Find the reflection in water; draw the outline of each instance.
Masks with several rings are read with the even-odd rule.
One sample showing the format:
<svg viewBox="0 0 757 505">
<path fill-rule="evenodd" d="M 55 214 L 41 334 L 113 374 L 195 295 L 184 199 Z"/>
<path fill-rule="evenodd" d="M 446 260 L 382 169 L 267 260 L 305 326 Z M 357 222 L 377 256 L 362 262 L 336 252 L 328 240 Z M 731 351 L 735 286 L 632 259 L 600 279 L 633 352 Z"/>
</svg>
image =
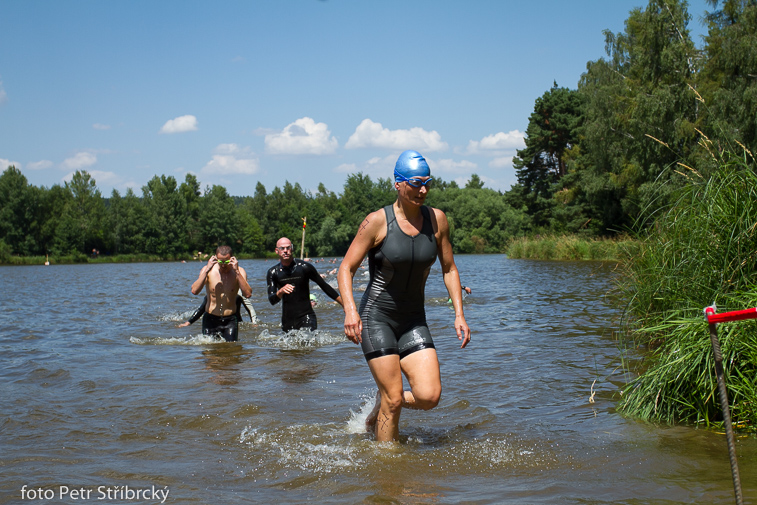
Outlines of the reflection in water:
<svg viewBox="0 0 757 505">
<path fill-rule="evenodd" d="M 324 365 L 318 362 L 309 357 L 313 350 L 280 350 L 281 358 L 274 365 L 276 368 L 276 374 L 282 381 L 292 384 L 303 384 L 313 380 L 324 370 Z"/>
<path fill-rule="evenodd" d="M 202 351 L 202 357 L 205 362 L 206 369 L 214 372 L 211 376 L 210 381 L 216 384 L 223 385 L 234 385 L 238 383 L 241 377 L 240 370 L 240 365 L 248 359 L 249 351 L 245 351 L 242 345 L 238 343 L 230 343 L 210 346 Z"/>
</svg>

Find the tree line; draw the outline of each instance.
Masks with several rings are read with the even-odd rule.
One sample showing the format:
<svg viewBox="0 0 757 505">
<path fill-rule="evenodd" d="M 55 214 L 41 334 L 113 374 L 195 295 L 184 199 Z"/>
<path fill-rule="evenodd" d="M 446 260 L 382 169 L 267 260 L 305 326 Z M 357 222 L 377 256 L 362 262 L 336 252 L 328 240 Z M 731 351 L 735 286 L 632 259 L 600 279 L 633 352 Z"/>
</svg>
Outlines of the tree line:
<svg viewBox="0 0 757 505">
<path fill-rule="evenodd" d="M 76 171 L 70 181 L 47 188 L 30 185 L 20 170 L 11 166 L 0 175 L 0 254 L 30 256 L 50 254 L 60 256 L 88 254 L 95 249 L 99 254 L 118 255 L 148 254 L 168 259 L 185 257 L 198 251 L 212 251 L 220 244 L 230 244 L 237 253 L 260 257 L 272 250 L 279 237 L 287 236 L 297 243 L 303 224 L 302 218 L 307 217 L 306 254 L 316 256 L 344 255 L 364 215 L 396 200 L 394 185 L 389 179 L 374 180 L 362 173 L 349 175 L 340 194 L 329 191 L 321 183 L 315 195 L 290 181 L 270 192 L 259 182 L 253 196 L 232 197 L 223 186 L 213 185 L 202 190 L 196 177 L 189 173 L 180 185 L 173 176 L 155 176 L 144 186 L 139 197 L 130 187 L 123 196 L 115 189 L 107 199 L 102 196 L 90 174 L 85 171 Z M 502 193 L 486 188 L 475 174 L 465 187 L 435 179 L 435 186 L 428 199 L 428 204 L 445 210 L 449 215 L 454 247 L 459 252 L 501 252 L 509 237 L 523 235 L 527 230 L 528 218 L 525 212 L 513 209 L 504 202 Z"/>
<path fill-rule="evenodd" d="M 631 10 L 622 33 L 605 32 L 607 58 L 590 61 L 575 90 L 554 85 L 537 99 L 526 130 L 525 145 L 513 159 L 518 181 L 507 193 L 485 188 L 475 173 L 464 188 L 437 179 L 426 203 L 446 211 L 450 221 L 453 247 L 457 253 L 502 252 L 512 238 L 543 233 L 571 233 L 603 238 L 649 226 L 693 173 L 706 177 L 718 169 L 709 151 L 735 143 L 757 153 L 757 0 L 707 0 L 714 10 L 703 15 L 708 28 L 702 49 L 697 49 L 687 28 L 692 19 L 685 0 L 650 0 L 645 8 Z M 76 172 L 70 182 L 48 188 L 31 186 L 19 170 L 10 166 L 0 177 L 0 255 L 86 254 L 94 248 L 105 254 L 148 253 L 169 259 L 212 249 L 219 243 L 231 244 L 237 252 L 259 257 L 272 249 L 278 237 L 288 236 L 297 242 L 304 215 L 308 220 L 306 248 L 309 256 L 343 255 L 361 220 L 368 213 L 395 200 L 392 181 L 359 173 L 348 176 L 341 193 L 333 193 L 320 184 L 315 194 L 289 182 L 268 192 L 259 182 L 253 196 L 231 196 L 223 186 L 202 187 L 191 173 L 179 184 L 173 176 L 154 176 L 138 195 L 129 188 L 123 196 L 115 190 L 105 199 L 88 172 Z"/>
</svg>

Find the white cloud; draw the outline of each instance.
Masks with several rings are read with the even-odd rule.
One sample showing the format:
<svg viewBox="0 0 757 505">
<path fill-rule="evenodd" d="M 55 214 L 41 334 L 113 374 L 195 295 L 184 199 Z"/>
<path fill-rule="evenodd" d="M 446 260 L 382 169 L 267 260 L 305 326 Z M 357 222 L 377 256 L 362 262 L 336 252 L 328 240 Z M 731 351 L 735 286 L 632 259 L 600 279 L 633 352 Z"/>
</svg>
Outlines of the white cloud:
<svg viewBox="0 0 757 505">
<path fill-rule="evenodd" d="M 381 123 L 377 123 L 365 118 L 350 137 L 345 145 L 346 149 L 365 148 L 379 148 L 397 150 L 415 149 L 423 153 L 427 152 L 442 151 L 448 149 L 448 144 L 442 141 L 438 132 L 434 131 L 429 132 L 419 127 L 415 127 L 408 130 L 390 130 L 383 127 Z"/>
<path fill-rule="evenodd" d="M 48 160 L 42 160 L 35 162 L 31 162 L 27 164 L 27 170 L 41 170 L 50 168 L 53 166 L 53 162 Z"/>
<path fill-rule="evenodd" d="M 109 130 L 111 127 L 112 126 L 98 123 L 94 123 L 93 126 L 94 129 L 99 130 Z"/>
<path fill-rule="evenodd" d="M 507 156 L 505 157 L 500 157 L 496 158 L 489 162 L 489 167 L 494 168 L 512 168 L 513 166 L 512 159 L 513 161 L 513 156 Z"/>
<path fill-rule="evenodd" d="M 21 164 L 15 161 L 0 158 L 0 172 L 4 172 L 8 167 L 12 165 L 16 167 L 17 169 L 21 169 Z"/>
<path fill-rule="evenodd" d="M 4 89 L 2 80 L 0 80 L 0 106 L 8 100 L 7 94 Z"/>
<path fill-rule="evenodd" d="M 431 169 L 432 177 L 435 173 L 450 174 L 454 175 L 471 173 L 478 168 L 478 164 L 465 160 L 459 161 L 455 161 L 451 159 L 442 159 L 438 160 L 427 160 Z"/>
<path fill-rule="evenodd" d="M 351 174 L 352 173 L 356 173 L 360 171 L 355 163 L 345 163 L 341 164 L 334 169 L 334 172 Z"/>
<path fill-rule="evenodd" d="M 119 176 L 113 172 L 109 172 L 96 170 L 93 170 L 88 172 L 95 181 L 98 187 L 107 186 L 114 186 L 122 183 L 123 179 Z"/>
<path fill-rule="evenodd" d="M 176 133 L 180 133 L 198 130 L 198 125 L 197 118 L 192 115 L 184 115 L 167 121 L 163 126 L 159 133 L 165 133 L 169 134 Z"/>
<path fill-rule="evenodd" d="M 117 175 L 113 172 L 104 172 L 101 170 L 88 170 L 87 173 L 91 176 L 98 188 L 98 189 L 104 186 L 114 186 L 122 183 L 123 179 L 121 176 Z M 74 172 L 70 172 L 63 176 L 62 181 L 69 182 L 74 178 Z"/>
<path fill-rule="evenodd" d="M 202 174 L 213 175 L 234 175 L 239 174 L 250 175 L 259 172 L 259 161 L 253 152 L 247 147 L 240 148 L 237 144 L 230 143 L 217 146 L 211 159 L 201 170 Z"/>
<path fill-rule="evenodd" d="M 518 130 L 513 130 L 509 132 L 499 132 L 495 134 L 484 137 L 481 141 L 469 141 L 467 152 L 470 154 L 480 154 L 483 152 L 509 151 L 525 148 L 524 134 Z"/>
<path fill-rule="evenodd" d="M 96 155 L 91 152 L 84 151 L 76 153 L 73 157 L 65 159 L 60 166 L 65 169 L 78 170 L 94 165 L 97 161 Z"/>
<path fill-rule="evenodd" d="M 374 179 L 381 177 L 386 178 L 391 178 L 396 160 L 395 155 L 389 155 L 385 157 L 373 157 L 360 164 L 354 163 L 345 163 L 338 166 L 334 170 L 335 172 L 344 173 L 355 173 L 362 172 Z"/>
<path fill-rule="evenodd" d="M 279 133 L 265 134 L 265 141 L 266 151 L 272 154 L 278 154 L 301 155 L 305 154 L 318 155 L 333 154 L 338 146 L 338 141 L 332 136 L 325 123 L 316 123 L 312 118 L 303 117 L 288 125 Z"/>
</svg>

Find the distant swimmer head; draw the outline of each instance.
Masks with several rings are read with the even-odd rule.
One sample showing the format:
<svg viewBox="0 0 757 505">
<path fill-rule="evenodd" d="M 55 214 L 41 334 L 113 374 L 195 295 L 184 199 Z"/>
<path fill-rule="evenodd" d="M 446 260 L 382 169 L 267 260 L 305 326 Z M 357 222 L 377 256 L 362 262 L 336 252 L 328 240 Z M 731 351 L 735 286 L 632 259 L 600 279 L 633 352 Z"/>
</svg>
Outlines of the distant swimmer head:
<svg viewBox="0 0 757 505">
<path fill-rule="evenodd" d="M 413 150 L 407 150 L 400 155 L 396 163 L 394 171 L 395 182 L 403 182 L 415 177 L 429 177 L 431 173 L 427 162 L 421 154 Z"/>
</svg>

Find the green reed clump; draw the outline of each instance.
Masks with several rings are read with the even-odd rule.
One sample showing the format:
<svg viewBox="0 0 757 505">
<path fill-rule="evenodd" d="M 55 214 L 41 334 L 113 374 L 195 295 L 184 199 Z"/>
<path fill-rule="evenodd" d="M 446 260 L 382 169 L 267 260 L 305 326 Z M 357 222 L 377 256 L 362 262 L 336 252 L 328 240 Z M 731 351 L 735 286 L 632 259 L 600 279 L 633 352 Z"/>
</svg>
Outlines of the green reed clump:
<svg viewBox="0 0 757 505">
<path fill-rule="evenodd" d="M 516 259 L 572 260 L 593 260 L 616 261 L 623 257 L 630 241 L 627 237 L 615 239 L 593 238 L 587 238 L 571 235 L 549 235 L 545 236 L 522 237 L 512 240 L 505 251 L 509 258 Z"/>
<path fill-rule="evenodd" d="M 708 326 L 703 317 L 691 318 L 685 312 L 677 314 L 672 311 L 665 320 L 653 326 L 637 330 L 652 337 L 666 335 L 665 342 L 651 353 L 649 368 L 625 388 L 618 406 L 621 412 L 639 418 L 670 423 L 678 422 L 697 423 L 709 426 L 719 424 L 722 420 L 712 348 L 710 342 Z M 757 375 L 757 322 L 719 324 L 718 332 L 723 358 L 724 375 L 728 389 L 732 418 L 736 425 L 744 429 L 755 429 L 757 425 L 757 387 L 754 382 Z M 757 292 L 731 300 L 748 300 L 752 303 L 738 307 L 754 306 L 757 296 Z"/>
<path fill-rule="evenodd" d="M 705 141 L 719 165 L 711 177 L 705 178 L 689 167 L 684 167 L 690 183 L 681 189 L 676 202 L 661 216 L 638 244 L 637 250 L 629 256 L 620 289 L 628 301 L 626 322 L 629 334 L 637 345 L 648 345 L 654 349 L 647 360 L 647 370 L 628 385 L 618 406 L 623 413 L 645 419 L 669 422 L 679 421 L 712 424 L 721 420 L 709 333 L 702 311 L 705 306 L 715 303 L 720 312 L 753 307 L 757 301 L 757 176 L 754 161 L 746 149 L 743 156 L 717 152 Z M 719 325 L 725 373 L 734 422 L 754 429 L 757 425 L 757 322 L 736 322 Z"/>
</svg>

